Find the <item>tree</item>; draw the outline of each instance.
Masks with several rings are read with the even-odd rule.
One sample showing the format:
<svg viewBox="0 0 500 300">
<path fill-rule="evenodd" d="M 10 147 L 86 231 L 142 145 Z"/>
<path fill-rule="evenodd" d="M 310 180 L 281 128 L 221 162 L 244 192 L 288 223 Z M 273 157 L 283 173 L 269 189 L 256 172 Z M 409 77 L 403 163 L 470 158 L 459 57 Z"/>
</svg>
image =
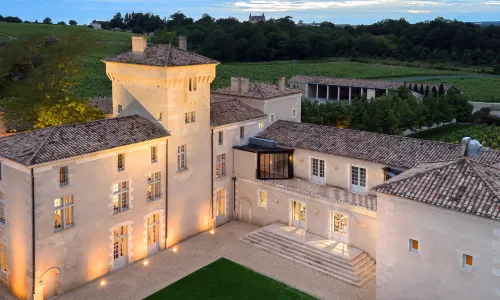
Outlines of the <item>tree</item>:
<svg viewBox="0 0 500 300">
<path fill-rule="evenodd" d="M 22 20 L 18 17 L 8 16 L 4 18 L 4 22 L 13 23 L 22 23 Z"/>
<path fill-rule="evenodd" d="M 74 26 L 76 26 L 78 24 L 77 21 L 73 20 L 70 20 L 69 23 L 69 25 Z"/>
<path fill-rule="evenodd" d="M 424 95 L 425 91 L 424 90 L 423 84 L 420 85 L 419 94 Z"/>
<path fill-rule="evenodd" d="M 132 33 L 139 34 L 143 34 L 144 32 L 145 31 L 141 28 L 139 27 L 135 27 L 133 28 L 132 29 Z"/>
<path fill-rule="evenodd" d="M 430 86 L 426 85 L 425 92 L 424 94 L 426 98 L 427 97 L 429 96 L 429 87 Z"/>
<path fill-rule="evenodd" d="M 0 81 L 2 92 L 2 96 L 8 99 L 4 104 L 5 115 L 4 116 L 8 129 L 16 131 L 28 130 L 50 126 L 94 120 L 103 117 L 102 112 L 96 109 L 89 107 L 86 101 L 75 98 L 72 92 L 82 71 L 82 65 L 79 57 L 87 53 L 92 46 L 86 36 L 87 32 L 80 30 L 73 30 L 56 38 L 44 34 L 28 35 L 22 36 L 0 49 L 0 55 L 3 59 L 0 63 Z"/>
<path fill-rule="evenodd" d="M 0 16 L 0 22 L 4 22 L 5 20 L 5 19 L 1 14 Z"/>
<path fill-rule="evenodd" d="M 433 86 L 432 89 L 432 96 L 434 97 L 438 97 L 438 95 L 437 90 L 435 86 Z"/>
<path fill-rule="evenodd" d="M 56 24 L 58 25 L 66 25 L 65 21 L 61 21 Z"/>
<path fill-rule="evenodd" d="M 418 93 L 419 92 L 418 85 L 419 84 L 414 84 L 413 89 L 414 92 Z"/>
<path fill-rule="evenodd" d="M 52 22 L 51 18 L 47 17 L 43 20 L 43 22 L 41 23 L 46 24 L 52 24 Z"/>
<path fill-rule="evenodd" d="M 438 92 L 438 96 L 440 97 L 444 97 L 445 95 L 445 89 L 443 84 L 441 83 L 439 86 Z"/>
<path fill-rule="evenodd" d="M 156 31 L 151 38 L 151 42 L 154 44 L 171 44 L 176 38 L 176 33 L 171 31 L 169 31 L 165 28 L 166 29 L 161 29 Z"/>
</svg>

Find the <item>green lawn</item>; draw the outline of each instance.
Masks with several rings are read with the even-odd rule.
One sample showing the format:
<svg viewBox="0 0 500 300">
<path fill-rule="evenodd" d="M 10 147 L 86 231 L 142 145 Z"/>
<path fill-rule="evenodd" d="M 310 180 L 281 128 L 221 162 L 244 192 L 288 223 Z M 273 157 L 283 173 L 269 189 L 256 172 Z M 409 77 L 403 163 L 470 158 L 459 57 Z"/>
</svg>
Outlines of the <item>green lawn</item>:
<svg viewBox="0 0 500 300">
<path fill-rule="evenodd" d="M 443 126 L 416 133 L 411 135 L 410 137 L 421 139 L 440 141 L 441 141 L 443 137 L 450 134 L 454 134 L 455 132 L 460 131 L 466 130 L 475 125 L 465 124 L 449 124 Z"/>
<path fill-rule="evenodd" d="M 445 79 L 436 79 L 430 80 L 433 83 L 437 83 L 450 84 L 455 86 L 464 92 L 468 96 L 471 101 L 484 102 L 500 102 L 500 77 L 496 78 L 467 78 Z M 428 80 L 425 82 L 429 82 Z"/>
<path fill-rule="evenodd" d="M 275 280 L 260 274 L 224 258 L 221 258 L 216 261 L 200 269 L 146 298 L 150 300 L 171 299 L 181 300 L 186 299 L 246 299 L 250 300 L 265 299 L 285 299 L 289 300 L 302 299 L 315 299 L 315 298 Z"/>
</svg>

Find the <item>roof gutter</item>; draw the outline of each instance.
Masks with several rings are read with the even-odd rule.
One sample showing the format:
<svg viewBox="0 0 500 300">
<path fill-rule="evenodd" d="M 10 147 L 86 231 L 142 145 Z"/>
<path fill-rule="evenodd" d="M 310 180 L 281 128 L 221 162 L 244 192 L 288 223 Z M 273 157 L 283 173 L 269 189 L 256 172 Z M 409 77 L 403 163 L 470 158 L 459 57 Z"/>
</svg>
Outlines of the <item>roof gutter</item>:
<svg viewBox="0 0 500 300">
<path fill-rule="evenodd" d="M 34 172 L 34 168 L 31 168 L 31 184 L 32 216 L 32 295 L 33 295 L 32 299 L 36 298 L 35 297 L 35 265 L 36 267 L 35 260 L 35 189 Z"/>
</svg>

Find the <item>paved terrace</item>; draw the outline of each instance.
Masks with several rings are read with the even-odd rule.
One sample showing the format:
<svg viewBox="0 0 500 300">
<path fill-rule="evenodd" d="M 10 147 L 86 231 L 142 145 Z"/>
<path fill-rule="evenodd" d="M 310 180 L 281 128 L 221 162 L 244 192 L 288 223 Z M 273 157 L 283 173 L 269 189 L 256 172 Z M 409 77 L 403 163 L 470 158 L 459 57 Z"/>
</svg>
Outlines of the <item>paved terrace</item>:
<svg viewBox="0 0 500 300">
<path fill-rule="evenodd" d="M 183 242 L 178 245 L 178 252 L 174 253 L 170 250 L 160 252 L 149 258 L 149 266 L 144 266 L 141 261 L 103 277 L 107 281 L 107 285 L 99 288 L 99 280 L 92 282 L 81 288 L 68 293 L 58 298 L 62 300 L 86 299 L 141 299 L 155 292 L 221 257 L 224 257 L 256 271 L 321 299 L 329 299 L 370 300 L 375 299 L 375 280 L 371 280 L 361 288 L 352 286 L 290 260 L 282 258 L 259 249 L 240 241 L 240 238 L 259 227 L 237 221 L 233 221 L 227 224 L 217 228 L 215 235 L 205 232 Z"/>
</svg>

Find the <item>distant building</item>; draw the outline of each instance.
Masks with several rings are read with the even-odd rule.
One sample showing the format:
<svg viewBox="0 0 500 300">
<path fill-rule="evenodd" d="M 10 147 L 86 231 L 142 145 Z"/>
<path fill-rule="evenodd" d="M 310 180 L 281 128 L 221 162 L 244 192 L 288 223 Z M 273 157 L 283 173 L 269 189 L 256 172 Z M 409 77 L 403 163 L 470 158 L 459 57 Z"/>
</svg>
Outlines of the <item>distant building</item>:
<svg viewBox="0 0 500 300">
<path fill-rule="evenodd" d="M 101 23 L 99 22 L 93 22 L 89 25 L 91 26 L 95 29 L 102 29 Z"/>
<path fill-rule="evenodd" d="M 261 16 L 252 16 L 250 13 L 249 18 L 249 22 L 252 23 L 264 22 L 266 20 L 265 17 L 264 13 L 263 12 Z"/>
</svg>

